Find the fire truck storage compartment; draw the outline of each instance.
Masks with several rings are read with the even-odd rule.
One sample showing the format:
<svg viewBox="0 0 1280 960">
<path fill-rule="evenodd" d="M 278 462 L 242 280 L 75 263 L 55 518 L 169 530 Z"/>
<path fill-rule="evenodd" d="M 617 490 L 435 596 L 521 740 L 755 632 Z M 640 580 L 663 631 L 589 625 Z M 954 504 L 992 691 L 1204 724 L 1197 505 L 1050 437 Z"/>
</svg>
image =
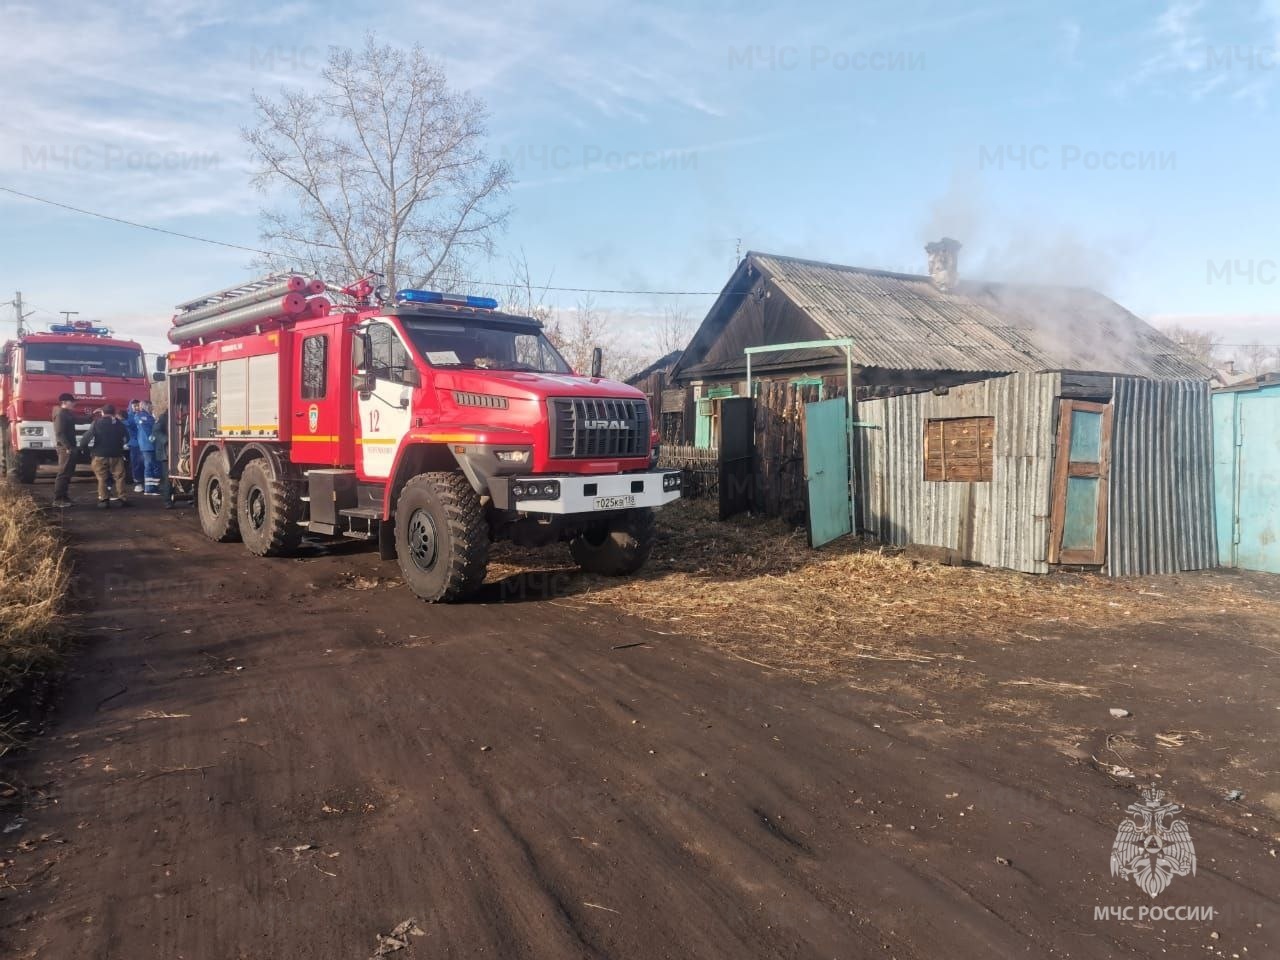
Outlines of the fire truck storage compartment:
<svg viewBox="0 0 1280 960">
<path fill-rule="evenodd" d="M 358 500 L 358 481 L 355 471 L 342 469 L 314 469 L 307 471 L 307 491 L 310 509 L 309 530 L 316 533 L 334 534 L 339 531 L 339 511 L 356 509 Z"/>
<path fill-rule="evenodd" d="M 261 356 L 223 360 L 218 363 L 218 417 L 217 428 L 219 436 L 275 436 L 278 432 L 279 402 L 278 357 L 275 353 Z"/>
</svg>

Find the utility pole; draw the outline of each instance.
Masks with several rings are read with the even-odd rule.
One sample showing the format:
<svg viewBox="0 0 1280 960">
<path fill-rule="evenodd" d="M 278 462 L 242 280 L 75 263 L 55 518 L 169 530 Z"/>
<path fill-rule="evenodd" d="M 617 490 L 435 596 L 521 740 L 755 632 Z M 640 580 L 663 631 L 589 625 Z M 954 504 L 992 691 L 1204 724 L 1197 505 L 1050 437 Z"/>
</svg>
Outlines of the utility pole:
<svg viewBox="0 0 1280 960">
<path fill-rule="evenodd" d="M 32 314 L 30 312 L 26 313 L 23 312 L 23 304 L 21 291 L 17 291 L 12 305 L 15 309 L 17 325 L 17 336 L 20 338 L 23 334 L 25 329 L 24 324 L 26 318 Z"/>
</svg>

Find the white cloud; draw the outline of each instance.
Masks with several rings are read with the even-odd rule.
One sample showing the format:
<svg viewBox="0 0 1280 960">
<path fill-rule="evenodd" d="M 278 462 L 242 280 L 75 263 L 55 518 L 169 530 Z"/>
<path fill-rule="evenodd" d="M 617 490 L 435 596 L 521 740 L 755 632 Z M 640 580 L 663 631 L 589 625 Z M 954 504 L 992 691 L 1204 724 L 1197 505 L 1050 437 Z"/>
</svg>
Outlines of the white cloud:
<svg viewBox="0 0 1280 960">
<path fill-rule="evenodd" d="M 1202 0 L 1172 0 L 1157 16 L 1145 34 L 1147 49 L 1138 68 L 1119 86 L 1123 93 L 1135 87 L 1159 84 L 1177 92 L 1185 92 L 1193 103 L 1214 95 L 1224 95 L 1233 100 L 1250 101 L 1260 109 L 1265 108 L 1275 81 L 1277 62 L 1276 40 L 1280 33 L 1280 0 L 1264 0 L 1244 22 L 1233 22 L 1229 8 L 1213 7 L 1214 29 L 1210 30 L 1203 21 L 1210 10 Z M 1247 42 L 1234 41 L 1233 36 L 1247 36 Z M 1259 24 L 1266 42 L 1259 42 Z"/>
</svg>

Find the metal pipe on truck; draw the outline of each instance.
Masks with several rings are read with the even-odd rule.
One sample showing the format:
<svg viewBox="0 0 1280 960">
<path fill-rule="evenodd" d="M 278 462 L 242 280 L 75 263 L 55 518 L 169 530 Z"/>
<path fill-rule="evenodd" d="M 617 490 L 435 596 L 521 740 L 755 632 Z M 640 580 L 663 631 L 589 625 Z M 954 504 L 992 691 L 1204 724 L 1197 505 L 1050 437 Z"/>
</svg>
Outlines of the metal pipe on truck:
<svg viewBox="0 0 1280 960">
<path fill-rule="evenodd" d="M 296 276 L 291 276 L 271 285 L 244 295 L 176 315 L 173 320 L 174 326 L 182 326 L 248 306 L 294 293 L 300 293 L 304 295 L 322 292 L 323 282 Z M 314 289 L 317 283 L 321 284 L 320 289 Z"/>
<path fill-rule="evenodd" d="M 328 316 L 332 305 L 329 299 L 324 297 L 314 297 L 306 301 L 305 317 L 321 317 Z"/>
<path fill-rule="evenodd" d="M 277 317 L 291 317 L 302 313 L 307 307 L 308 301 L 299 293 L 291 293 L 277 300 L 252 304 L 213 315 L 193 322 L 171 327 L 167 335 L 172 344 L 180 344 L 247 326 L 254 323 Z"/>
</svg>

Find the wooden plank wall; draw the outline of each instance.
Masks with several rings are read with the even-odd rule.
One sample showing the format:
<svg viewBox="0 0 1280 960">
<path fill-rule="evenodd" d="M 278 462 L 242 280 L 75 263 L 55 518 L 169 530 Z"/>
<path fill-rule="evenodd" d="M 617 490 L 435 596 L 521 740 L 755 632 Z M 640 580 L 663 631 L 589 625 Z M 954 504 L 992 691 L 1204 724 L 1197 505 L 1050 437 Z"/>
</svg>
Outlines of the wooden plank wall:
<svg viewBox="0 0 1280 960">
<path fill-rule="evenodd" d="M 819 400 L 818 385 L 798 385 L 782 381 L 765 381 L 760 384 L 755 406 L 755 448 L 754 469 L 756 494 L 753 512 L 782 518 L 797 525 L 806 521 L 806 499 L 803 450 L 804 440 L 803 424 L 805 403 Z M 823 384 L 822 399 L 830 399 L 845 396 L 844 378 L 826 377 Z"/>
</svg>

